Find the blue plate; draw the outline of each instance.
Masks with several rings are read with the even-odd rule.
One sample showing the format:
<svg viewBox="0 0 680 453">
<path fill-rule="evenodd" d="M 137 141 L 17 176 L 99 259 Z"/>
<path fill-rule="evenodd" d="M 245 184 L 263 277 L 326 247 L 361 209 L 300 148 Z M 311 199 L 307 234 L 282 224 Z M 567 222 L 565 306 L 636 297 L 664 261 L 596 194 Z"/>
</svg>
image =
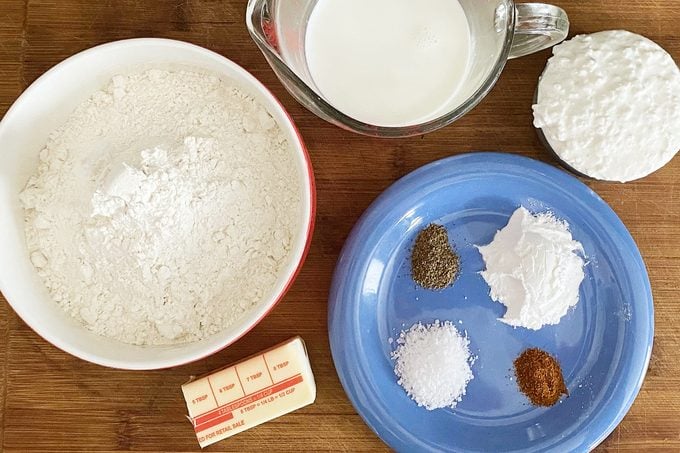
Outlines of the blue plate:
<svg viewBox="0 0 680 453">
<path fill-rule="evenodd" d="M 647 368 L 653 340 L 653 305 L 649 281 L 641 255 L 625 226 L 605 202 L 575 178 L 551 166 L 530 159 L 506 154 L 474 153 L 445 159 L 422 167 L 398 181 L 375 201 L 357 224 L 344 247 L 335 272 L 329 305 L 329 330 L 333 358 L 343 387 L 362 418 L 388 445 L 399 451 L 588 451 L 605 439 L 628 411 L 639 390 Z M 533 212 L 551 211 L 569 222 L 573 236 L 583 244 L 588 261 L 578 303 L 558 324 L 535 331 L 507 326 L 496 319 L 504 314 L 504 306 L 489 299 L 489 289 L 478 272 L 483 269 L 483 260 L 474 246 L 488 243 L 520 204 Z M 469 335 L 472 353 L 478 357 L 473 366 L 474 379 L 468 385 L 466 395 L 455 409 L 426 410 L 415 405 L 396 382 L 390 353 L 394 346 L 390 341 L 413 323 L 449 319 Z M 437 293 L 417 287 L 410 276 L 410 249 L 418 232 L 432 221 L 444 225 L 463 263 L 460 277 L 452 287 Z M 513 380 L 513 360 L 527 347 L 539 347 L 555 355 L 561 363 L 570 396 L 551 408 L 540 408 L 530 405 Z"/>
</svg>

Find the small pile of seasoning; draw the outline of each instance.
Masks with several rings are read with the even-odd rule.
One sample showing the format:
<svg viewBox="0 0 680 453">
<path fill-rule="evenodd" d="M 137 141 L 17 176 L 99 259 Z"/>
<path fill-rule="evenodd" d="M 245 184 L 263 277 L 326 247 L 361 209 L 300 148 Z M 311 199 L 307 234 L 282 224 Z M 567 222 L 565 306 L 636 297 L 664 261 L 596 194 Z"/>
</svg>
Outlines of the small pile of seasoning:
<svg viewBox="0 0 680 453">
<path fill-rule="evenodd" d="M 514 362 L 515 372 L 520 390 L 528 397 L 532 404 L 539 406 L 551 406 L 557 403 L 563 394 L 568 395 L 568 391 L 564 382 L 561 367 L 555 358 L 548 353 L 538 348 L 532 348 L 524 351 L 520 355 Z"/>
<path fill-rule="evenodd" d="M 447 407 L 455 407 L 465 394 L 467 385 L 473 377 L 471 366 L 475 359 L 469 352 L 469 341 L 466 336 L 460 334 L 452 322 L 436 320 L 433 324 L 423 325 L 421 322 L 402 332 L 396 342 L 398 347 L 391 354 L 396 363 L 394 371 L 398 379 L 398 383 L 417 404 L 429 410 Z"/>
<path fill-rule="evenodd" d="M 424 288 L 434 290 L 442 290 L 453 283 L 459 272 L 460 260 L 450 245 L 447 231 L 442 225 L 430 224 L 418 234 L 411 256 L 412 276 L 415 282 Z"/>
</svg>

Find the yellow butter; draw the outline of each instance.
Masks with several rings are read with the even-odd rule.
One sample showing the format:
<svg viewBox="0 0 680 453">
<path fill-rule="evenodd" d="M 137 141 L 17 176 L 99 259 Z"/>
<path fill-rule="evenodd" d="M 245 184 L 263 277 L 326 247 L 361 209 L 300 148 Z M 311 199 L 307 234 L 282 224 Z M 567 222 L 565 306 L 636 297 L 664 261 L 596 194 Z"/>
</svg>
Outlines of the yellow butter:
<svg viewBox="0 0 680 453">
<path fill-rule="evenodd" d="M 201 448 L 219 441 L 310 404 L 314 402 L 316 395 L 316 386 L 303 340 L 298 336 L 281 344 L 203 377 L 192 380 L 181 386 L 192 423 Z"/>
</svg>

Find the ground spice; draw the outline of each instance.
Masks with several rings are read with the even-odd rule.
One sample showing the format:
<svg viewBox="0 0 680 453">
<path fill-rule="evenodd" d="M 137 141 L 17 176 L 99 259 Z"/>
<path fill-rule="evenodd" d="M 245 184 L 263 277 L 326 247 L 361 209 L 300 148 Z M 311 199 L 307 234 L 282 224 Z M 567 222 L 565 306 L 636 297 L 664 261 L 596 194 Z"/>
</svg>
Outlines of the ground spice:
<svg viewBox="0 0 680 453">
<path fill-rule="evenodd" d="M 557 360 L 548 353 L 537 348 L 532 348 L 524 351 L 514 362 L 515 372 L 520 390 L 525 394 L 534 405 L 541 406 L 552 406 L 558 402 L 562 394 L 568 395 L 568 391 L 564 382 L 561 368 Z"/>
<path fill-rule="evenodd" d="M 447 231 L 442 225 L 430 224 L 418 234 L 411 256 L 412 276 L 415 282 L 426 289 L 441 290 L 452 284 L 459 272 L 460 260 L 450 245 Z"/>
</svg>

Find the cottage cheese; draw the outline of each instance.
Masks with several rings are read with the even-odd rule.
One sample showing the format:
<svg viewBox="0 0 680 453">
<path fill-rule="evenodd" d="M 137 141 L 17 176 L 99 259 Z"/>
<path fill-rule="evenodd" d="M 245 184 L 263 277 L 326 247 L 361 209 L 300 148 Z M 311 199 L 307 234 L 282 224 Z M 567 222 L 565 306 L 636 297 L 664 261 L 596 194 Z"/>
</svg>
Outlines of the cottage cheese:
<svg viewBox="0 0 680 453">
<path fill-rule="evenodd" d="M 641 178 L 659 169 L 672 159 L 680 147 L 680 70 L 669 54 L 657 44 L 642 36 L 625 31 L 617 30 L 578 36 L 555 47 L 539 83 L 537 101 L 533 107 L 535 127 L 541 128 L 550 146 L 563 161 L 577 171 L 598 179 L 624 182 Z"/>
</svg>

